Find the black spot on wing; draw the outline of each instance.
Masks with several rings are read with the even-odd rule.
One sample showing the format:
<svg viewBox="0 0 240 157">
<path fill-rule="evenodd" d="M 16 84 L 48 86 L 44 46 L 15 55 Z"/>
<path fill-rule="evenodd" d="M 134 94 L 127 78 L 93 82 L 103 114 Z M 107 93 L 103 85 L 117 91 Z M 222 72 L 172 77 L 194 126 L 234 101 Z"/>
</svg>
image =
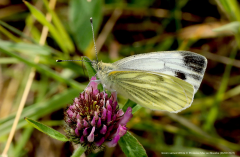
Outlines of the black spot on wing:
<svg viewBox="0 0 240 157">
<path fill-rule="evenodd" d="M 199 73 L 203 73 L 205 68 L 203 68 L 207 65 L 206 64 L 205 58 L 199 55 L 185 55 L 187 54 L 183 55 L 183 60 L 186 66 L 190 68 L 192 70 Z"/>
<path fill-rule="evenodd" d="M 202 76 L 193 74 L 189 74 L 187 75 L 195 79 L 196 80 L 200 81 L 202 78 Z"/>
<path fill-rule="evenodd" d="M 197 65 L 198 66 L 204 67 L 206 63 L 205 64 L 205 59 L 201 56 L 196 56 L 192 55 L 190 56 L 184 56 L 184 61 L 186 64 L 193 63 Z"/>
<path fill-rule="evenodd" d="M 175 71 L 175 76 L 183 80 L 186 80 L 186 75 L 183 73 L 179 71 Z"/>
</svg>

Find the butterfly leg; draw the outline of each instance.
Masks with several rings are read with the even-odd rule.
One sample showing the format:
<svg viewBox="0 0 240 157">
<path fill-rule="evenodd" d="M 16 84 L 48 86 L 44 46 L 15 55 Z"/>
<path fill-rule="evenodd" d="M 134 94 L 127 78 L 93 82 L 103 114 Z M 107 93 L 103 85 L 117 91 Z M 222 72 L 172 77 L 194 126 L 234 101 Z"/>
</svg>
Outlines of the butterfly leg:
<svg viewBox="0 0 240 157">
<path fill-rule="evenodd" d="M 105 100 L 105 96 L 106 90 L 105 92 L 106 85 L 105 84 L 101 84 L 103 85 L 104 99 L 104 105 L 106 108 Z"/>
<path fill-rule="evenodd" d="M 91 80 L 90 83 L 92 82 L 101 83 L 101 80 Z"/>
</svg>

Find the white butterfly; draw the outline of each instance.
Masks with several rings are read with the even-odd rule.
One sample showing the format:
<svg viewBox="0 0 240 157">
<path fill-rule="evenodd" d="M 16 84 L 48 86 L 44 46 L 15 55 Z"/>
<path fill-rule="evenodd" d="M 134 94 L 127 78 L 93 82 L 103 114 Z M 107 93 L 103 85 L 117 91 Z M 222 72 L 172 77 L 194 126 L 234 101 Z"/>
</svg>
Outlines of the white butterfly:
<svg viewBox="0 0 240 157">
<path fill-rule="evenodd" d="M 97 72 L 97 75 L 103 85 L 103 87 L 111 91 L 116 91 L 127 98 L 144 107 L 154 110 L 163 110 L 176 113 L 191 106 L 194 96 L 200 85 L 204 75 L 207 64 L 207 60 L 204 56 L 188 51 L 162 51 L 130 56 L 120 60 L 112 64 L 95 61 L 92 61 L 92 65 Z M 72 60 L 57 60 L 57 62 L 68 61 L 74 61 Z M 95 41 L 94 39 L 94 45 L 96 51 Z M 92 26 L 92 20 L 90 17 L 91 24 Z"/>
<path fill-rule="evenodd" d="M 186 51 L 163 51 L 130 56 L 120 60 L 112 64 L 100 62 L 92 62 L 93 66 L 97 72 L 98 77 L 105 88 L 111 91 L 115 90 L 122 95 L 142 106 L 154 110 L 164 110 L 176 113 L 191 106 L 194 96 L 198 89 L 202 80 L 207 64 L 207 60 L 205 57 L 195 53 Z"/>
</svg>

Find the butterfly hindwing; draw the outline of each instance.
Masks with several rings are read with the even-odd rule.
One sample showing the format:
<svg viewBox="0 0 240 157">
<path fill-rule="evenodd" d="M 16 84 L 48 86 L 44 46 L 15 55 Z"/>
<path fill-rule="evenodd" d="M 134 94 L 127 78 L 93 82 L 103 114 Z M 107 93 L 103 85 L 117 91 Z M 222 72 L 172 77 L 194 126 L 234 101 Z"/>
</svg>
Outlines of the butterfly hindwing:
<svg viewBox="0 0 240 157">
<path fill-rule="evenodd" d="M 126 97 L 144 107 L 149 108 L 155 110 L 164 110 L 172 112 L 178 112 L 190 106 L 192 102 L 194 94 L 194 89 L 192 85 L 180 79 L 173 76 L 163 74 L 155 72 L 137 71 L 119 71 L 117 70 L 109 72 L 107 78 L 113 89 L 116 89 L 116 91 Z"/>
</svg>

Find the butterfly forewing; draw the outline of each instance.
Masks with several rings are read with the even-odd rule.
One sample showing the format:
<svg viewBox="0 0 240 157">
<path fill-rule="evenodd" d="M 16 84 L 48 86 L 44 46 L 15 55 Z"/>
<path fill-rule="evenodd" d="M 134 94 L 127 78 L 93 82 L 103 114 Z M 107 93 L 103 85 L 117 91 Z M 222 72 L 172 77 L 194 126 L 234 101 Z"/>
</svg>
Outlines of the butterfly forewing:
<svg viewBox="0 0 240 157">
<path fill-rule="evenodd" d="M 192 85 L 178 78 L 172 76 L 154 72 L 138 71 L 134 71 L 112 71 L 108 73 L 107 81 L 112 85 L 113 89 L 117 89 L 117 92 L 143 106 L 144 107 L 149 108 L 155 110 L 164 110 L 172 112 L 178 112 L 190 106 L 192 102 L 194 94 L 194 89 Z"/>
<path fill-rule="evenodd" d="M 137 55 L 127 57 L 112 64 L 118 69 L 116 70 L 142 70 L 147 71 L 156 72 L 173 76 L 185 81 L 189 83 L 194 86 L 194 93 L 196 93 L 199 87 L 203 77 L 206 68 L 207 62 L 206 58 L 205 57 L 195 53 L 186 51 L 164 51 L 160 52 L 155 52 Z"/>
</svg>

